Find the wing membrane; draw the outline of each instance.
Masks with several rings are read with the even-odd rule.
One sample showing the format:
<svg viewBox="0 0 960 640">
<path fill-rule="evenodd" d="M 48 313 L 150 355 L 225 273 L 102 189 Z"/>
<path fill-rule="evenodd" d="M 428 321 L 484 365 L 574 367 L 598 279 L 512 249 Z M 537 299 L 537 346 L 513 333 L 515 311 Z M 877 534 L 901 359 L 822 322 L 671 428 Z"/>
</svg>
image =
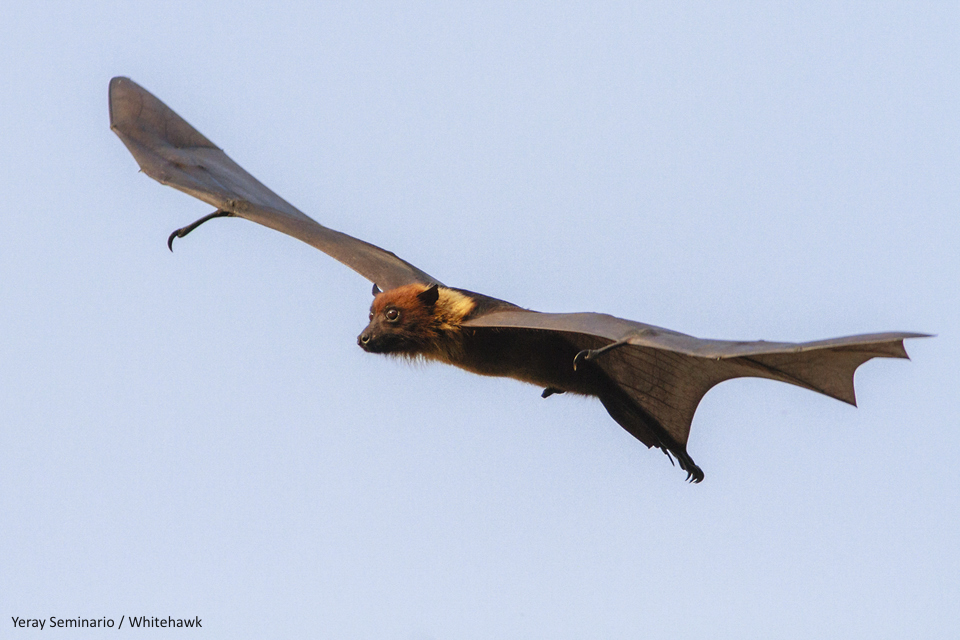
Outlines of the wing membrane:
<svg viewBox="0 0 960 640">
<path fill-rule="evenodd" d="M 764 341 L 742 342 L 701 339 L 674 331 L 598 313 L 551 314 L 519 310 L 495 312 L 467 322 L 471 327 L 506 328 L 561 332 L 577 345 L 585 335 L 619 347 L 599 355 L 593 360 L 640 408 L 657 422 L 680 446 L 685 447 L 694 413 L 701 399 L 710 388 L 723 381 L 740 377 L 761 377 L 789 383 L 819 392 L 855 405 L 853 377 L 858 366 L 875 357 L 908 358 L 902 342 L 908 338 L 927 337 L 926 334 L 899 332 L 860 335 L 803 343 L 769 342 Z M 649 447 L 660 445 L 638 435 Z M 628 431 L 635 431 L 615 416 Z"/>
<path fill-rule="evenodd" d="M 145 173 L 161 183 L 175 188 L 233 215 L 253 221 L 296 238 L 324 252 L 385 289 L 413 283 L 439 283 L 436 279 L 390 252 L 340 232 L 324 227 L 285 201 L 232 160 L 220 149 L 157 98 L 128 78 L 118 77 L 110 81 L 109 96 L 111 128 L 122 140 Z"/>
</svg>

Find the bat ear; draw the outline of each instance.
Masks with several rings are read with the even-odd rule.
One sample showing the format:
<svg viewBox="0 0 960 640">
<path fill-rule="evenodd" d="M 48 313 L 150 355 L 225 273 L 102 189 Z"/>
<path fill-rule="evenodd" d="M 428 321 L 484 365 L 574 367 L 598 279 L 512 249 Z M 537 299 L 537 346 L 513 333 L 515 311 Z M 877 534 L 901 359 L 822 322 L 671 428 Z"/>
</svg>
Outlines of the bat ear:
<svg viewBox="0 0 960 640">
<path fill-rule="evenodd" d="M 376 283 L 373 283 L 372 291 L 372 295 L 375 297 L 381 293 L 383 292 L 381 290 Z"/>
<path fill-rule="evenodd" d="M 434 284 L 430 287 L 416 295 L 417 297 L 425 306 L 434 306 L 439 297 L 438 284 Z"/>
</svg>

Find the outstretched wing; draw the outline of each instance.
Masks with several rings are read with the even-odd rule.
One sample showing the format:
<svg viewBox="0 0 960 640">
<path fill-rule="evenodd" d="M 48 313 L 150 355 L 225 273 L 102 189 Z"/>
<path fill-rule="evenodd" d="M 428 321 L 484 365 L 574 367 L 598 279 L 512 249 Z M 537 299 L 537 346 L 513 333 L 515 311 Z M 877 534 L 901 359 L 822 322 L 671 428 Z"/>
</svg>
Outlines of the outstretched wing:
<svg viewBox="0 0 960 640">
<path fill-rule="evenodd" d="M 694 480 L 702 479 L 702 473 L 685 452 L 693 415 L 701 399 L 710 388 L 725 380 L 741 377 L 761 377 L 794 384 L 855 405 L 854 373 L 858 366 L 875 357 L 908 358 L 902 343 L 905 338 L 928 337 L 924 334 L 898 332 L 852 336 L 806 343 L 740 342 L 701 339 L 666 329 L 596 313 L 551 314 L 517 310 L 491 313 L 467 322 L 468 327 L 559 332 L 572 344 L 585 349 L 577 358 L 591 360 L 623 393 L 600 400 L 618 423 L 648 446 L 656 446 L 675 454 Z"/>
<path fill-rule="evenodd" d="M 110 127 L 119 136 L 147 175 L 212 205 L 227 214 L 248 219 L 296 238 L 324 252 L 385 289 L 416 283 L 439 283 L 436 279 L 390 252 L 319 224 L 282 199 L 232 160 L 220 149 L 157 98 L 128 78 L 116 77 L 111 80 L 109 87 Z"/>
</svg>

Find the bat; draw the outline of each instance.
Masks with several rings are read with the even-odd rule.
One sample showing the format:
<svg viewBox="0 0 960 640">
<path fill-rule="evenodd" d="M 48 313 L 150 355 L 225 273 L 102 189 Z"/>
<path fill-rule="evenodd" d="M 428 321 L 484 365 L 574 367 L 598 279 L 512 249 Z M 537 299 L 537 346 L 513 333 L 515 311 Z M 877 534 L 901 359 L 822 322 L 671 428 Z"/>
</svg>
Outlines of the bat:
<svg viewBox="0 0 960 640">
<path fill-rule="evenodd" d="M 110 125 L 148 176 L 214 206 L 216 211 L 170 234 L 167 247 L 213 217 L 241 217 L 292 236 L 331 256 L 373 283 L 373 299 L 368 324 L 358 337 L 358 345 L 367 352 L 443 362 L 480 375 L 506 377 L 543 387 L 542 397 L 565 393 L 596 397 L 616 422 L 648 448 L 658 448 L 687 473 L 687 481 L 699 483 L 705 475 L 686 450 L 695 409 L 708 390 L 722 381 L 742 377 L 765 378 L 793 384 L 855 405 L 854 373 L 861 364 L 875 357 L 908 358 L 902 341 L 907 338 L 930 337 L 920 333 L 892 332 L 851 336 L 803 343 L 698 339 L 675 331 L 599 313 L 540 313 L 485 295 L 448 286 L 393 253 L 321 225 L 272 192 L 160 100 L 126 77 L 115 77 L 109 84 Z"/>
</svg>

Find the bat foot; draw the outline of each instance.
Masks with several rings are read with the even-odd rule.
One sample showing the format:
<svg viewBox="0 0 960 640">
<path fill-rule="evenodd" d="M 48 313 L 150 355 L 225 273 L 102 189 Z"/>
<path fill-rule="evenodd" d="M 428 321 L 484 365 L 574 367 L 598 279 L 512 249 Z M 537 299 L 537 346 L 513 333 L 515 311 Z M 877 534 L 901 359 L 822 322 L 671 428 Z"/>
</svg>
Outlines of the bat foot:
<svg viewBox="0 0 960 640">
<path fill-rule="evenodd" d="M 687 470 L 688 475 L 686 480 L 690 483 L 700 483 L 705 477 L 703 472 L 698 466 L 694 465 L 692 469 Z"/>
<path fill-rule="evenodd" d="M 177 229 L 168 237 L 167 244 L 168 248 L 172 252 L 172 246 L 174 238 L 183 238 L 202 224 L 212 219 L 220 217 L 231 217 L 235 215 L 231 212 L 220 209 L 184 227 Z"/>
<path fill-rule="evenodd" d="M 675 452 L 681 469 L 687 472 L 687 476 L 686 481 L 694 484 L 699 483 L 704 479 L 705 475 L 701 468 L 684 452 L 682 456 Z"/>
<path fill-rule="evenodd" d="M 672 465 L 676 466 L 674 459 L 675 455 L 681 469 L 687 472 L 687 476 L 686 481 L 692 483 L 698 483 L 702 481 L 705 476 L 702 470 L 690 457 L 685 451 L 672 451 L 661 444 L 660 448 L 670 461 Z"/>
<path fill-rule="evenodd" d="M 566 391 L 552 387 L 547 387 L 542 391 L 541 397 L 545 399 L 555 394 L 562 394 Z"/>
</svg>

